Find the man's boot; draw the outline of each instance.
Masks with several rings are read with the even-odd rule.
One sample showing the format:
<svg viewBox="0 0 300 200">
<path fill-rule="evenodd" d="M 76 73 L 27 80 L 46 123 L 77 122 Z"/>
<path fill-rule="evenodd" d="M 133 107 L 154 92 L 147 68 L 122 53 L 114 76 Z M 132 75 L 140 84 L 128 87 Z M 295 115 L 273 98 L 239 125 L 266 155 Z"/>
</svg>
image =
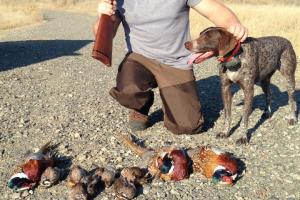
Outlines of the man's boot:
<svg viewBox="0 0 300 200">
<path fill-rule="evenodd" d="M 138 112 L 138 111 L 133 110 L 130 112 L 129 119 L 129 126 L 132 131 L 132 132 L 141 131 L 142 131 L 148 128 L 149 126 L 148 116 Z"/>
</svg>

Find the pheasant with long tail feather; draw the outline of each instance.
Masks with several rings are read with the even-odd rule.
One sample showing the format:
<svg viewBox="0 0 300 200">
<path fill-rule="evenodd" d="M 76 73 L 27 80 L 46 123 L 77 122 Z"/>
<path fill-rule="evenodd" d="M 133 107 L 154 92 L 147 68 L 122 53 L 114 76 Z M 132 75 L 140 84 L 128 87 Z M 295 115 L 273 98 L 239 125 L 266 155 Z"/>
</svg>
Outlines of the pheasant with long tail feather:
<svg viewBox="0 0 300 200">
<path fill-rule="evenodd" d="M 191 158 L 193 171 L 195 173 L 199 173 L 210 179 L 215 183 L 219 183 L 227 185 L 232 185 L 237 177 L 238 168 L 238 164 L 237 159 L 233 157 L 230 153 L 225 152 L 217 148 L 212 147 L 208 146 L 198 147 L 191 149 L 187 150 L 187 155 Z"/>
<path fill-rule="evenodd" d="M 185 153 L 182 149 L 173 147 L 164 147 L 157 149 L 148 149 L 138 145 L 133 140 L 126 136 L 124 136 L 123 140 L 126 145 L 135 153 L 141 157 L 146 164 L 150 174 L 154 177 L 158 177 L 165 181 L 171 181 L 169 180 L 178 181 L 187 178 L 189 174 L 188 159 Z"/>
<path fill-rule="evenodd" d="M 124 143 L 134 152 L 142 158 L 148 165 L 148 169 L 150 173 L 154 176 L 158 176 L 164 180 L 174 180 L 178 181 L 188 177 L 189 173 L 193 172 L 197 174 L 200 174 L 213 181 L 215 183 L 219 183 L 227 185 L 232 185 L 236 180 L 238 175 L 239 167 L 242 168 L 239 165 L 238 159 L 231 154 L 217 148 L 208 146 L 204 146 L 187 149 L 183 149 L 168 147 L 163 147 L 157 150 L 149 149 L 140 146 L 136 144 L 133 140 L 126 136 L 123 139 Z"/>
</svg>

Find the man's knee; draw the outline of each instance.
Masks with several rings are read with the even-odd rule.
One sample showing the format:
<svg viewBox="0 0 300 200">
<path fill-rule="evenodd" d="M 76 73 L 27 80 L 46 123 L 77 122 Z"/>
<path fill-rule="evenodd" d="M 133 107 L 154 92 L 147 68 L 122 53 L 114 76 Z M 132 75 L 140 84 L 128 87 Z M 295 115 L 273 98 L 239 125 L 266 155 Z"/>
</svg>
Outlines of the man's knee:
<svg viewBox="0 0 300 200">
<path fill-rule="evenodd" d="M 136 110 L 143 108 L 144 106 L 150 102 L 151 106 L 152 105 L 154 96 L 153 91 L 149 90 L 147 91 L 143 91 L 133 84 L 129 85 L 128 85 L 119 89 L 120 88 L 115 87 L 110 90 L 109 94 L 122 105 L 128 108 L 133 109 L 138 109 Z"/>
<path fill-rule="evenodd" d="M 136 85 L 137 84 L 131 83 L 129 84 L 123 85 L 120 87 L 116 87 L 112 89 L 116 91 L 117 91 L 119 95 L 131 97 L 133 97 L 139 93 L 143 91 Z"/>
<path fill-rule="evenodd" d="M 120 104 L 126 106 L 126 107 L 131 105 L 130 104 L 136 103 L 134 101 L 137 94 L 140 92 L 134 84 L 130 84 L 120 88 L 116 87 L 112 88 L 109 93 L 113 98 L 117 100 Z"/>
</svg>

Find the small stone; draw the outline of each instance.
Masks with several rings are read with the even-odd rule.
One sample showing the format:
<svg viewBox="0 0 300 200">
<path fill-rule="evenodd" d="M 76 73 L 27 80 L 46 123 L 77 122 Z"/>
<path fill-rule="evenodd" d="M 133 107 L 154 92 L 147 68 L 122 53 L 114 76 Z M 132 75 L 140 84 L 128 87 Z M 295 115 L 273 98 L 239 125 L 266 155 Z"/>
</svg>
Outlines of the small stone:
<svg viewBox="0 0 300 200">
<path fill-rule="evenodd" d="M 30 195 L 29 191 L 26 190 L 21 193 L 21 197 L 26 197 Z"/>
<path fill-rule="evenodd" d="M 102 163 L 106 163 L 106 158 L 102 156 L 100 158 L 99 156 L 99 161 Z"/>
<path fill-rule="evenodd" d="M 87 156 L 83 154 L 79 154 L 77 157 L 78 160 L 81 161 L 85 160 L 87 157 Z"/>
<path fill-rule="evenodd" d="M 160 179 L 155 179 L 152 181 L 152 185 L 158 187 L 162 186 L 163 183 L 162 183 Z"/>
<path fill-rule="evenodd" d="M 22 135 L 23 134 L 19 131 L 16 131 L 15 136 L 17 137 L 21 137 Z"/>
<path fill-rule="evenodd" d="M 1 152 L 1 157 L 3 157 L 5 153 L 5 149 L 2 149 Z"/>
<path fill-rule="evenodd" d="M 76 138 L 81 138 L 81 134 L 77 133 L 75 133 L 74 136 Z"/>
<path fill-rule="evenodd" d="M 290 174 L 291 177 L 294 177 L 294 179 L 299 180 L 300 180 L 300 175 L 298 174 Z"/>
<path fill-rule="evenodd" d="M 119 164 L 115 167 L 118 169 L 123 168 L 123 165 Z"/>
<path fill-rule="evenodd" d="M 117 156 L 116 161 L 120 163 L 121 161 L 122 163 L 123 159 L 122 157 L 118 157 Z"/>
<path fill-rule="evenodd" d="M 61 147 L 63 148 L 60 148 L 61 153 L 65 154 L 66 152 L 67 154 L 68 150 L 66 147 Z"/>
<path fill-rule="evenodd" d="M 13 199 L 20 199 L 21 198 L 21 194 L 19 193 L 13 193 L 11 197 Z"/>
<path fill-rule="evenodd" d="M 174 189 L 173 189 L 169 192 L 174 195 L 179 195 L 178 191 L 177 191 Z"/>
<path fill-rule="evenodd" d="M 149 188 L 148 187 L 144 187 L 143 192 L 143 194 L 147 195 L 149 192 Z"/>
<path fill-rule="evenodd" d="M 55 132 L 57 134 L 61 132 L 61 130 L 60 129 L 56 129 Z"/>
</svg>

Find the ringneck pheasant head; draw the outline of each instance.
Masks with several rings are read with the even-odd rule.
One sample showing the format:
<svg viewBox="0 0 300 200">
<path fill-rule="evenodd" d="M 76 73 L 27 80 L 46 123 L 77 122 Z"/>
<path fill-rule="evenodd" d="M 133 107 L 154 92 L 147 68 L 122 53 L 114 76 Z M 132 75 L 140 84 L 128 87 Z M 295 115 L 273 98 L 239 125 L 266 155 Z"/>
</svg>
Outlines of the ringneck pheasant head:
<svg viewBox="0 0 300 200">
<path fill-rule="evenodd" d="M 17 173 L 10 178 L 7 183 L 7 186 L 15 191 L 21 191 L 30 189 L 34 187 L 35 183 L 31 181 L 30 180 L 26 174 L 22 173 Z"/>
<path fill-rule="evenodd" d="M 232 185 L 234 182 L 237 176 L 238 165 L 236 160 L 229 155 L 225 153 L 220 155 L 218 161 L 218 166 L 215 168 L 213 176 L 213 182 L 217 183 L 218 182 L 222 184 L 228 185 Z"/>
<path fill-rule="evenodd" d="M 163 175 L 164 174 L 170 174 L 172 180 L 178 181 L 183 179 L 187 177 L 188 175 L 188 162 L 184 152 L 181 150 L 174 149 L 176 150 L 172 150 L 169 152 L 164 152 L 157 158 L 156 162 L 157 166 Z"/>
</svg>

